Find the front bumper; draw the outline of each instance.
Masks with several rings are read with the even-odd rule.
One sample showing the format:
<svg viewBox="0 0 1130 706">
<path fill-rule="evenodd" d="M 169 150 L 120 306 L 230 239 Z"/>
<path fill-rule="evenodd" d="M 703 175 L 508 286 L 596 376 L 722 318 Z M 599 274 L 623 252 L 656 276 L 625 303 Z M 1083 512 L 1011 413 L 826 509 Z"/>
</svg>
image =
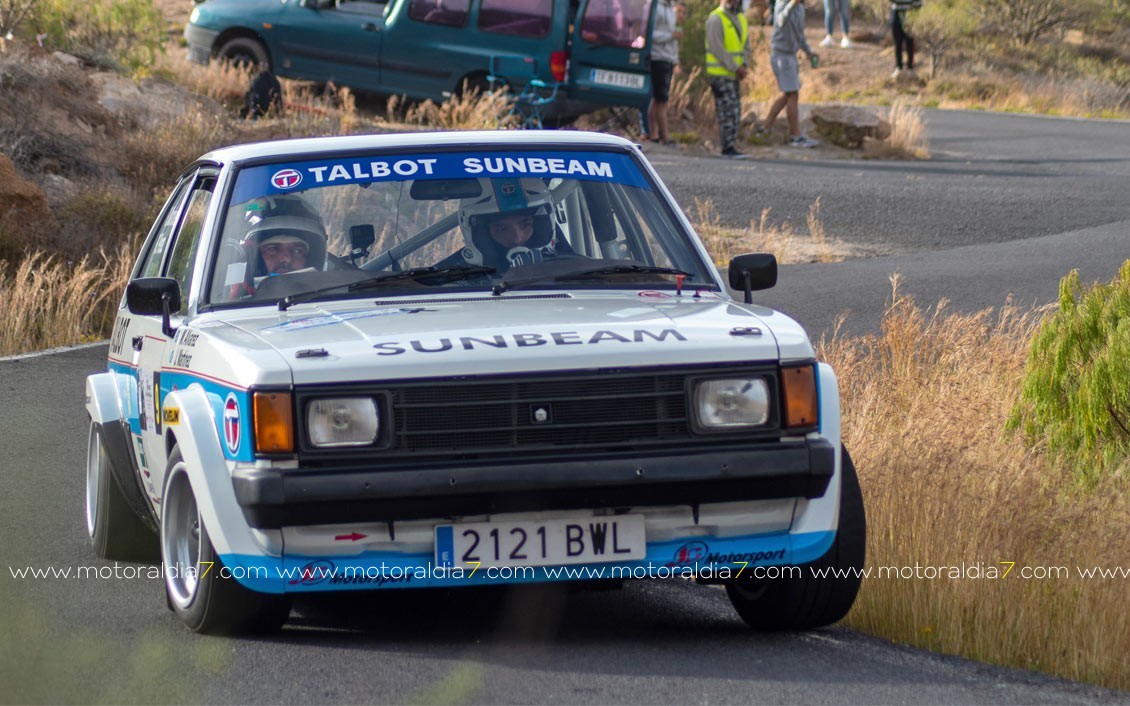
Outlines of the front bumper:
<svg viewBox="0 0 1130 706">
<path fill-rule="evenodd" d="M 188 59 L 192 62 L 208 66 L 219 31 L 206 29 L 191 24 L 187 24 L 184 31 L 184 35 L 187 45 Z"/>
<path fill-rule="evenodd" d="M 712 451 L 672 451 L 609 457 L 578 458 L 556 461 L 423 468 L 407 467 L 380 470 L 327 468 L 315 470 L 238 467 L 233 473 L 235 495 L 249 526 L 260 529 L 358 522 L 375 522 L 547 510 L 561 510 L 606 507 L 685 505 L 801 497 L 810 499 L 823 496 L 835 469 L 834 446 L 823 438 L 765 444 Z"/>
</svg>

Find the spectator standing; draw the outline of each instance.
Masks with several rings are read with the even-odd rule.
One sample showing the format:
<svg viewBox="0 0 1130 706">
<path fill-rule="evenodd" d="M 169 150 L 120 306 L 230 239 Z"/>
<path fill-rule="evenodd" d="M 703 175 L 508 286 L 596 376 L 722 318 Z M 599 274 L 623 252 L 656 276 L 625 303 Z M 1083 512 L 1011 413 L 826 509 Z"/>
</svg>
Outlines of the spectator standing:
<svg viewBox="0 0 1130 706">
<path fill-rule="evenodd" d="M 820 44 L 821 48 L 834 46 L 835 42 L 833 37 L 835 25 L 835 21 L 838 15 L 842 36 L 840 42 L 842 48 L 852 48 L 852 43 L 849 38 L 850 14 L 851 0 L 824 0 L 824 19 L 826 35 Z"/>
<path fill-rule="evenodd" d="M 651 65 L 652 99 L 649 105 L 647 123 L 650 140 L 664 144 L 670 144 L 668 125 L 668 106 L 672 77 L 678 65 L 679 57 L 679 41 L 682 37 L 680 13 L 685 13 L 684 5 L 673 0 L 658 0 L 655 9 L 655 15 L 652 33 Z"/>
<path fill-rule="evenodd" d="M 904 70 L 913 70 L 915 66 L 915 43 L 913 37 L 905 30 L 905 18 L 907 10 L 921 8 L 921 0 L 891 0 L 891 16 L 890 20 L 895 50 L 896 67 L 891 78 L 897 78 Z M 906 54 L 906 62 L 904 65 L 904 49 Z"/>
<path fill-rule="evenodd" d="M 736 145 L 741 116 L 740 83 L 749 73 L 749 33 L 748 22 L 742 11 L 742 0 L 721 0 L 719 6 L 708 15 L 705 23 L 706 65 L 707 79 L 713 93 L 719 126 L 722 157 L 745 158 L 744 154 L 737 150 Z"/>
<path fill-rule="evenodd" d="M 771 130 L 781 110 L 785 109 L 790 135 L 788 143 L 792 147 L 811 148 L 820 143 L 801 134 L 799 127 L 799 96 L 800 84 L 797 52 L 803 50 L 814 68 L 820 60 L 810 47 L 804 34 L 805 18 L 804 0 L 780 0 L 776 6 L 771 41 L 771 64 L 781 93 L 770 107 L 766 121 L 759 132 L 766 132 Z"/>
</svg>

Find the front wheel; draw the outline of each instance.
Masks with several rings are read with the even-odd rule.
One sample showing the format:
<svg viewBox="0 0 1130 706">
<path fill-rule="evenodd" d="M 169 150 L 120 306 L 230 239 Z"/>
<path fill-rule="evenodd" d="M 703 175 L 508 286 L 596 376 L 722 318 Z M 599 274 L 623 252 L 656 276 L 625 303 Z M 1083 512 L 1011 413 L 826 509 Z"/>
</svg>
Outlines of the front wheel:
<svg viewBox="0 0 1130 706">
<path fill-rule="evenodd" d="M 280 628 L 289 614 L 289 597 L 254 592 L 244 587 L 231 577 L 215 551 L 199 511 L 196 499 L 179 447 L 175 447 L 168 463 L 162 509 L 160 542 L 168 605 L 192 631 L 210 634 L 241 634 L 270 632 Z"/>
<path fill-rule="evenodd" d="M 255 71 L 270 69 L 270 61 L 267 49 L 259 40 L 246 37 L 236 37 L 224 43 L 216 54 L 221 61 L 230 63 L 240 68 Z"/>
<path fill-rule="evenodd" d="M 861 583 L 861 572 L 864 568 L 866 541 L 866 524 L 864 502 L 854 465 L 845 447 L 842 451 L 842 473 L 839 520 L 835 540 L 827 552 L 815 562 L 797 567 L 799 573 L 783 578 L 755 578 L 748 575 L 729 581 L 726 586 L 728 595 L 736 611 L 751 628 L 767 631 L 802 630 L 829 625 L 843 618 L 853 605 Z"/>
</svg>

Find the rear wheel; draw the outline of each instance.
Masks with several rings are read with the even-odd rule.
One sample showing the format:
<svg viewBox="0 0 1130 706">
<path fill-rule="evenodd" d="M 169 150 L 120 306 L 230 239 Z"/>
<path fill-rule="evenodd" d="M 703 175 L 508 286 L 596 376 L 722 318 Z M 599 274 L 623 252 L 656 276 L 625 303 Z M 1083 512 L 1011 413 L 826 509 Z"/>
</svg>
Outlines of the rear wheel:
<svg viewBox="0 0 1130 706">
<path fill-rule="evenodd" d="M 279 629 L 289 614 L 290 602 L 288 597 L 255 592 L 244 587 L 229 575 L 213 546 L 201 516 L 179 447 L 175 447 L 168 464 L 162 510 L 160 542 L 168 605 L 192 631 L 210 634 L 241 634 L 267 632 Z"/>
<path fill-rule="evenodd" d="M 236 37 L 224 43 L 217 53 L 219 59 L 230 63 L 241 68 L 257 71 L 270 68 L 269 55 L 266 48 L 260 41 L 247 37 Z"/>
<path fill-rule="evenodd" d="M 132 509 L 113 475 L 108 456 L 103 446 L 101 429 L 92 421 L 89 428 L 86 476 L 86 510 L 87 528 L 95 553 L 103 559 L 144 563 L 154 563 L 159 559 L 158 542 L 153 532 Z"/>
<path fill-rule="evenodd" d="M 829 625 L 843 618 L 853 605 L 861 583 L 859 572 L 864 568 L 866 540 L 865 509 L 856 471 L 847 450 L 843 449 L 839 522 L 835 539 L 829 550 L 817 561 L 799 567 L 799 576 L 771 579 L 757 579 L 749 575 L 732 580 L 726 586 L 729 597 L 737 612 L 751 628 L 768 631 L 801 630 Z M 815 575 L 823 569 L 829 569 L 824 576 Z"/>
</svg>

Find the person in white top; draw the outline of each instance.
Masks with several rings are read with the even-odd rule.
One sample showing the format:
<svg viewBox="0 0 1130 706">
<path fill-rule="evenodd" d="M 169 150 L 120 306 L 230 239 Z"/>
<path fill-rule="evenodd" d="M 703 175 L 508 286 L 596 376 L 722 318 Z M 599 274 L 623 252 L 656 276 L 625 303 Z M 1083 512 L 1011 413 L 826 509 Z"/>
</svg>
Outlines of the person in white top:
<svg viewBox="0 0 1130 706">
<path fill-rule="evenodd" d="M 649 141 L 670 144 L 667 109 L 669 100 L 671 80 L 677 68 L 679 59 L 679 40 L 684 36 L 680 26 L 685 16 L 685 6 L 672 0 L 658 0 L 655 9 L 655 17 L 652 35 L 651 61 L 652 97 L 648 111 Z"/>
</svg>

